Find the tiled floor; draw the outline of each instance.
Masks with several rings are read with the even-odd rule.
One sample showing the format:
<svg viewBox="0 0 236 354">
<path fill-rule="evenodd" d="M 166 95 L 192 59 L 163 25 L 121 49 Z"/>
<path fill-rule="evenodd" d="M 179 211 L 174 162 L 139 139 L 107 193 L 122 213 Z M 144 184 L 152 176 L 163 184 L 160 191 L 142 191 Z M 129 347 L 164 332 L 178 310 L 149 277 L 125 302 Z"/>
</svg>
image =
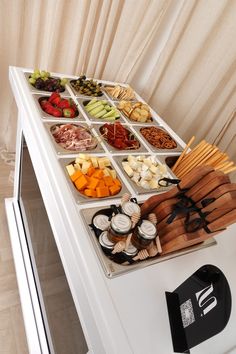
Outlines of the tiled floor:
<svg viewBox="0 0 236 354">
<path fill-rule="evenodd" d="M 9 235 L 5 211 L 4 200 L 7 196 L 12 196 L 13 185 L 9 181 L 9 175 L 11 167 L 5 164 L 0 159 L 0 354 L 24 354 L 28 353 L 27 345 L 21 309 L 17 283 Z"/>
</svg>

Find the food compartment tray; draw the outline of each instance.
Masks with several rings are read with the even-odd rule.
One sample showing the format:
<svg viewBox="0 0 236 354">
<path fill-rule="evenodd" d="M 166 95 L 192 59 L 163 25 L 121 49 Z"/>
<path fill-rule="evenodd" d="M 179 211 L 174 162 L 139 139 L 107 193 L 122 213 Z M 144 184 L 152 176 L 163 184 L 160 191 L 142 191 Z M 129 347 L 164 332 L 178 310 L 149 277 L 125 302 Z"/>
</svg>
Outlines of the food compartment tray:
<svg viewBox="0 0 236 354">
<path fill-rule="evenodd" d="M 83 110 L 84 114 L 88 117 L 88 119 L 97 123 L 106 122 L 113 122 L 117 121 L 124 122 L 123 116 L 122 115 L 119 110 L 117 110 L 120 114 L 120 118 L 118 118 L 113 121 L 109 120 L 109 118 L 97 118 L 91 115 L 85 110 L 85 106 L 87 106 L 83 104 L 87 102 L 88 102 L 94 98 L 96 98 L 95 97 L 92 97 L 88 98 L 77 98 L 77 102 L 78 101 L 80 105 Z M 111 107 L 115 105 L 107 99 L 106 97 L 102 98 L 102 97 L 97 98 L 97 96 L 96 99 L 99 100 L 107 100 L 107 104 L 111 106 Z"/>
<path fill-rule="evenodd" d="M 89 130 L 89 131 L 95 139 L 97 139 L 96 137 L 91 130 L 91 128 L 88 124 L 75 122 L 63 123 L 59 123 L 55 124 L 55 122 L 51 123 L 50 122 L 46 122 L 44 123 L 47 131 L 53 143 L 54 148 L 59 155 L 73 154 L 84 153 L 99 153 L 104 152 L 104 150 L 101 145 L 99 141 L 97 141 L 97 145 L 96 148 L 89 150 L 67 150 L 65 149 L 56 142 L 51 132 L 51 128 L 56 125 L 67 124 L 73 124 L 77 126 L 84 127 L 84 128 Z"/>
<path fill-rule="evenodd" d="M 110 84 L 105 84 L 102 88 L 102 90 L 107 97 L 111 100 L 115 102 L 115 101 L 120 102 L 120 101 L 125 100 L 129 101 L 134 102 L 138 100 L 136 94 L 134 90 L 134 94 L 136 96 L 132 99 L 128 99 L 128 100 L 124 98 L 118 99 L 120 98 L 116 98 L 109 94 L 105 89 L 106 87 L 110 87 L 114 88 L 118 86 L 122 87 L 123 88 L 129 87 L 127 86 L 129 85 L 121 84 L 114 85 Z"/>
<path fill-rule="evenodd" d="M 117 107 L 120 102 L 121 101 L 114 100 L 113 102 L 116 107 L 118 111 L 121 115 L 124 120 L 130 124 L 135 126 L 138 125 L 148 126 L 153 125 L 159 125 L 159 123 L 156 119 L 153 113 L 152 116 L 152 121 L 150 122 L 141 122 L 135 121 L 131 119 L 124 114 L 122 110 L 121 110 Z M 140 100 L 131 100 L 130 102 L 134 103 L 138 101 L 141 102 Z M 153 112 L 150 106 L 149 107 L 152 114 Z M 143 102 L 143 104 L 146 104 L 146 102 Z"/>
<path fill-rule="evenodd" d="M 133 133 L 133 132 L 130 128 L 130 127 L 124 124 L 122 124 L 125 128 L 129 130 L 135 137 L 135 138 L 139 143 L 140 145 L 138 149 L 117 149 L 109 144 L 102 136 L 101 138 L 100 128 L 105 124 L 94 124 L 93 127 L 97 133 L 101 142 L 103 142 L 108 150 L 110 152 L 114 154 L 123 153 L 129 154 L 134 153 L 143 153 L 147 152 L 147 150 L 142 143 L 139 138 L 137 134 Z M 106 122 L 113 124 L 113 122 Z"/>
<path fill-rule="evenodd" d="M 157 189 L 146 189 L 142 187 L 137 185 L 127 174 L 122 165 L 122 162 L 126 160 L 128 158 L 125 156 L 114 156 L 114 159 L 123 173 L 127 181 L 131 186 L 135 193 L 139 195 L 141 194 L 160 193 L 168 191 L 169 189 L 173 187 L 174 186 L 170 184 L 169 186 L 164 187 L 160 187 Z M 168 174 L 167 178 L 174 179 L 178 178 L 175 175 L 167 165 L 167 174 Z M 155 157 L 158 163 L 163 164 L 165 163 L 163 159 L 163 162 L 160 158 L 155 155 Z M 145 155 L 145 157 L 151 156 L 150 153 L 149 155 Z"/>
<path fill-rule="evenodd" d="M 38 110 L 43 119 L 45 119 L 57 122 L 71 122 L 73 125 L 73 122 L 84 121 L 85 121 L 85 119 L 80 110 L 77 103 L 73 100 L 73 101 L 76 105 L 79 113 L 77 117 L 73 118 L 59 117 L 55 117 L 47 113 L 42 109 L 38 100 L 43 97 L 50 97 L 50 93 L 49 95 L 44 94 L 44 95 L 37 93 L 38 94 L 33 94 L 33 98 L 36 104 Z M 67 97 L 63 95 L 60 96 L 63 98 L 70 98 L 72 97 Z"/>
<path fill-rule="evenodd" d="M 101 90 L 104 93 L 101 96 L 88 95 L 84 95 L 84 94 L 78 92 L 71 84 L 71 82 L 73 82 L 77 81 L 77 79 L 73 79 L 69 81 L 68 85 L 72 91 L 73 93 L 76 97 L 80 97 L 87 100 L 88 99 L 96 98 L 97 99 L 106 99 L 106 97 L 101 86 Z M 95 80 L 98 82 L 100 81 Z"/>
<path fill-rule="evenodd" d="M 201 243 L 169 254 L 156 256 L 151 258 L 126 265 L 122 265 L 115 262 L 108 258 L 103 251 L 94 232 L 90 226 L 94 214 L 104 208 L 104 206 L 99 206 L 94 208 L 85 208 L 80 211 L 81 215 L 83 221 L 89 236 L 91 239 L 98 258 L 105 274 L 109 278 L 111 278 L 125 274 L 135 270 L 142 269 L 149 266 L 165 261 L 169 260 L 173 258 L 187 254 L 201 249 L 215 245 L 216 243 L 213 237 Z"/>
<path fill-rule="evenodd" d="M 166 133 L 174 140 L 177 145 L 175 148 L 171 149 L 165 149 L 157 148 L 154 146 L 141 134 L 140 129 L 147 127 L 139 123 L 139 125 L 134 126 L 134 130 L 136 131 L 137 135 L 141 137 L 145 142 L 150 149 L 151 150 L 156 153 L 161 153 L 170 154 L 174 152 L 178 153 L 183 151 L 183 147 L 175 140 L 171 133 L 168 132 L 164 127 L 160 125 L 156 126 L 153 124 L 150 126 L 160 129 Z"/>
<path fill-rule="evenodd" d="M 28 86 L 32 92 L 32 93 L 36 93 L 44 95 L 52 94 L 54 92 L 42 90 L 36 88 L 32 85 L 30 84 L 28 80 L 31 74 L 33 74 L 33 72 L 25 72 L 24 75 L 26 79 Z M 65 86 L 65 91 L 61 92 L 59 92 L 60 94 L 61 95 L 65 97 L 70 97 L 70 94 L 67 88 L 67 83 Z M 57 76 L 52 76 L 52 78 L 59 79 L 61 78 Z"/>
<path fill-rule="evenodd" d="M 129 193 L 129 191 L 118 172 L 112 163 L 111 158 L 110 160 L 112 169 L 116 170 L 117 176 L 121 183 L 121 188 L 120 192 L 115 195 L 103 198 L 96 198 L 88 197 L 79 192 L 74 185 L 72 181 L 71 181 L 66 169 L 66 166 L 70 164 L 75 162 L 75 159 L 67 157 L 63 157 L 59 159 L 60 165 L 61 163 L 62 168 L 67 180 L 74 199 L 75 199 L 76 203 L 91 203 L 92 201 L 107 200 L 118 198 L 122 197 L 124 193 Z M 97 156 L 95 154 L 91 152 L 91 153 L 86 152 L 84 153 L 89 154 L 93 156 Z M 97 157 L 105 157 L 105 155 L 100 155 Z"/>
</svg>

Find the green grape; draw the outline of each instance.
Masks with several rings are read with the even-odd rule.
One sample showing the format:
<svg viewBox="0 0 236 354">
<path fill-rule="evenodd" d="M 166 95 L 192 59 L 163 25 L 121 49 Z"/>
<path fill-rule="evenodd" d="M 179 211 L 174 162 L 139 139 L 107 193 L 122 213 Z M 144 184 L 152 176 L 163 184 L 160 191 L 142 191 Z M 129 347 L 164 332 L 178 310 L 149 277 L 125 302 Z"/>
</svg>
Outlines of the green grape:
<svg viewBox="0 0 236 354">
<path fill-rule="evenodd" d="M 47 76 L 47 75 L 46 71 L 41 71 L 41 78 L 43 78 Z"/>
<path fill-rule="evenodd" d="M 33 86 L 35 84 L 36 80 L 35 78 L 31 77 L 30 79 L 29 77 L 29 81 Z"/>
<path fill-rule="evenodd" d="M 40 75 L 40 70 L 39 69 L 35 69 L 34 72 L 35 73 L 33 74 Z"/>
</svg>

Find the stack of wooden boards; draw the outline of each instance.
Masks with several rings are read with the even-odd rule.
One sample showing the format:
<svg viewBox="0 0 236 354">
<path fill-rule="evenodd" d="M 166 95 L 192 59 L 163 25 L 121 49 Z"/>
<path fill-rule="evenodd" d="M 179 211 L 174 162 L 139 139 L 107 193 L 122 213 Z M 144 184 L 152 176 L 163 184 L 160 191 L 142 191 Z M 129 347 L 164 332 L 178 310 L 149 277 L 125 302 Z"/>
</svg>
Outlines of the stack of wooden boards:
<svg viewBox="0 0 236 354">
<path fill-rule="evenodd" d="M 190 172 L 194 168 L 201 165 L 207 165 L 212 167 L 216 170 L 219 170 L 227 174 L 236 170 L 236 167 L 233 161 L 230 161 L 229 156 L 225 153 L 219 150 L 217 146 L 209 144 L 204 139 L 197 145 L 189 153 L 188 150 L 193 141 L 194 141 L 195 137 L 192 137 L 177 161 L 172 168 L 172 170 L 178 178 L 181 178 Z"/>
<path fill-rule="evenodd" d="M 236 183 L 231 183 L 229 177 L 219 170 L 215 170 L 209 166 L 200 166 L 195 168 L 181 179 L 178 185 L 165 193 L 150 197 L 141 207 L 142 217 L 150 213 L 155 213 L 157 218 L 157 228 L 163 252 L 165 254 L 179 250 L 196 244 L 202 242 L 215 235 L 231 224 L 236 222 Z"/>
</svg>

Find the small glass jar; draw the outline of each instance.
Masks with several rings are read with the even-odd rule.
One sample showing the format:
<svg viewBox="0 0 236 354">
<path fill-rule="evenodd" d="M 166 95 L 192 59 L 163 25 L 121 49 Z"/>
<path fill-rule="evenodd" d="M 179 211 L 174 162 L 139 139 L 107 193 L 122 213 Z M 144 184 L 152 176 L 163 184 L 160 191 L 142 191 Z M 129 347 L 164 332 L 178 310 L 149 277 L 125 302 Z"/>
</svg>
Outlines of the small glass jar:
<svg viewBox="0 0 236 354">
<path fill-rule="evenodd" d="M 110 224 L 109 217 L 107 215 L 101 214 L 99 214 L 95 216 L 93 220 L 93 224 L 96 228 L 101 230 L 103 231 L 108 230 Z"/>
<path fill-rule="evenodd" d="M 126 215 L 122 214 L 118 214 L 114 216 L 113 216 L 111 220 L 109 229 L 108 230 L 108 237 L 110 241 L 115 242 L 115 243 L 126 239 L 126 238 L 130 232 L 132 227 L 131 219 Z"/>
<path fill-rule="evenodd" d="M 122 253 L 126 255 L 127 256 L 132 258 L 136 256 L 138 252 L 138 249 L 130 243 L 127 250 L 122 251 Z"/>
<path fill-rule="evenodd" d="M 153 223 L 147 220 L 143 220 L 140 226 L 137 226 L 134 231 L 132 235 L 131 242 L 138 250 L 145 249 L 155 238 L 157 234 L 157 230 L 155 226 Z"/>
<path fill-rule="evenodd" d="M 140 208 L 138 204 L 131 201 L 126 201 L 128 202 L 124 202 L 121 207 L 122 213 L 126 215 L 131 217 L 134 213 L 135 213 L 139 214 L 140 212 Z"/>
<path fill-rule="evenodd" d="M 101 233 L 99 237 L 99 242 L 103 250 L 107 253 L 107 252 L 109 253 L 113 250 L 115 243 L 111 241 L 108 239 L 108 235 L 107 231 L 105 231 Z"/>
</svg>

